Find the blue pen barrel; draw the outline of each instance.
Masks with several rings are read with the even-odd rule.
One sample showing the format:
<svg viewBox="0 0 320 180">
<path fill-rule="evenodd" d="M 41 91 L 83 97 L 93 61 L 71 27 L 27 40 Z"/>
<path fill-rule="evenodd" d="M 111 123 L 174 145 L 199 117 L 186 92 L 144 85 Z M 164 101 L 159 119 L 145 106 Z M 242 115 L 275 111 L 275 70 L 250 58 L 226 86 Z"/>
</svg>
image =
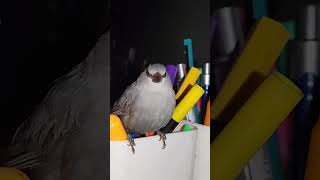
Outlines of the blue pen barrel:
<svg viewBox="0 0 320 180">
<path fill-rule="evenodd" d="M 295 112 L 294 119 L 294 142 L 293 147 L 294 151 L 292 159 L 292 163 L 291 177 L 288 179 L 297 180 L 303 180 L 305 172 L 307 158 L 309 149 L 308 150 L 309 145 L 310 137 L 312 129 L 318 117 L 318 112 L 317 108 L 319 107 L 319 81 L 316 76 L 310 73 L 305 73 L 297 82 L 297 84 L 301 89 L 305 95 L 302 101 L 298 105 Z"/>
</svg>

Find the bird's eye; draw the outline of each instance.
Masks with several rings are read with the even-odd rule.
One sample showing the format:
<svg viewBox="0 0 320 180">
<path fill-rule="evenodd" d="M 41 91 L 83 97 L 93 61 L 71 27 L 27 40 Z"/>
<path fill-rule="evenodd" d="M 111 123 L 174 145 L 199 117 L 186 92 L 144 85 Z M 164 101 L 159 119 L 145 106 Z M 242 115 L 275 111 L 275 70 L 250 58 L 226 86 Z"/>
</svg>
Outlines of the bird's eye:
<svg viewBox="0 0 320 180">
<path fill-rule="evenodd" d="M 147 77 L 152 77 L 152 76 L 149 72 L 147 68 L 146 73 Z"/>
<path fill-rule="evenodd" d="M 165 78 L 167 74 L 166 71 L 165 74 L 161 77 Z"/>
</svg>

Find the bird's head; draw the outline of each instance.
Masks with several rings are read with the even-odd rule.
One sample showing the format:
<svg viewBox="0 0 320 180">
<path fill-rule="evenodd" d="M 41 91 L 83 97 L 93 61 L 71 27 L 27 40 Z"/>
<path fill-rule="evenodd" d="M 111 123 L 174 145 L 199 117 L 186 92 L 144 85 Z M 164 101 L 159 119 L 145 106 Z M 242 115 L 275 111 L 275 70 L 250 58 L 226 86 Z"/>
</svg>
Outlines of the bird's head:
<svg viewBox="0 0 320 180">
<path fill-rule="evenodd" d="M 160 64 L 153 64 L 149 65 L 146 69 L 145 72 L 147 76 L 147 78 L 148 78 L 154 83 L 160 83 L 164 80 L 162 79 L 166 79 L 167 77 L 166 69 L 164 65 Z"/>
</svg>

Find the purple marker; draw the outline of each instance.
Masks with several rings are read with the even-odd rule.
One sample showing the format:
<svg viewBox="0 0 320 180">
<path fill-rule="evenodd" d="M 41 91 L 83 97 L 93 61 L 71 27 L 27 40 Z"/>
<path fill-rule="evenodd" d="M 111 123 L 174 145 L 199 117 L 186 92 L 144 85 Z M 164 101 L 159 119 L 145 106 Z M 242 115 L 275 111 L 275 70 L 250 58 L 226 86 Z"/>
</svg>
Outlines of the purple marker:
<svg viewBox="0 0 320 180">
<path fill-rule="evenodd" d="M 172 84 L 176 83 L 175 82 L 175 80 L 177 72 L 177 67 L 174 65 L 167 65 L 166 68 L 167 73 L 170 77 Z"/>
</svg>

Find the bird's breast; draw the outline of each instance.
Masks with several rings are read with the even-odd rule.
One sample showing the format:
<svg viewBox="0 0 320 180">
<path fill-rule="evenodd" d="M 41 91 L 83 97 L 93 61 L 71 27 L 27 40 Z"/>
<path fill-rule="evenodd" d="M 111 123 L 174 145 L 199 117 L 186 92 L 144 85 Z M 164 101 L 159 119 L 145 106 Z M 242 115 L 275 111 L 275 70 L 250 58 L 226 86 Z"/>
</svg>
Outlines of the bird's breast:
<svg viewBox="0 0 320 180">
<path fill-rule="evenodd" d="M 158 130 L 166 125 L 170 121 L 173 111 L 175 107 L 175 97 L 172 89 L 168 89 L 154 91 L 156 90 L 144 90 L 138 95 L 130 112 L 130 118 L 128 124 L 129 129 L 133 131 L 143 133 L 149 131 L 154 131 Z"/>
</svg>

